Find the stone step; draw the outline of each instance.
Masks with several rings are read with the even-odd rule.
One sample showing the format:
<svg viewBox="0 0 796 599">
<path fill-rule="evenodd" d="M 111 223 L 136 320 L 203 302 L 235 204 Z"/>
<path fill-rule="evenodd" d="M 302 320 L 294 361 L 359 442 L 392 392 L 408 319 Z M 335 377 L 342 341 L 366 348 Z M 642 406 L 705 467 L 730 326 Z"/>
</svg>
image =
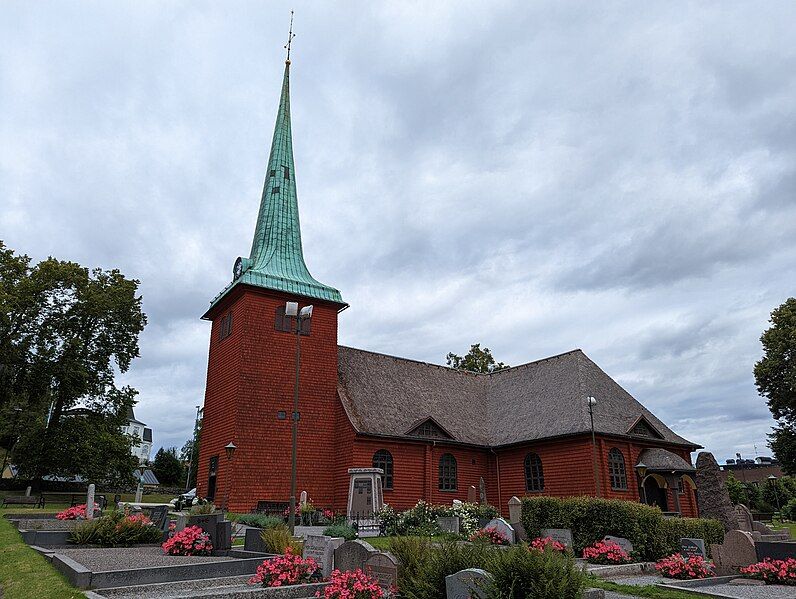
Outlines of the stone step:
<svg viewBox="0 0 796 599">
<path fill-rule="evenodd" d="M 189 597 L 201 591 L 228 590 L 232 587 L 248 587 L 247 583 L 251 575 L 236 576 L 182 581 L 120 587 L 87 592 L 87 596 L 96 599 L 132 599 L 136 598 L 145 599 L 155 598 L 174 599 Z"/>
</svg>

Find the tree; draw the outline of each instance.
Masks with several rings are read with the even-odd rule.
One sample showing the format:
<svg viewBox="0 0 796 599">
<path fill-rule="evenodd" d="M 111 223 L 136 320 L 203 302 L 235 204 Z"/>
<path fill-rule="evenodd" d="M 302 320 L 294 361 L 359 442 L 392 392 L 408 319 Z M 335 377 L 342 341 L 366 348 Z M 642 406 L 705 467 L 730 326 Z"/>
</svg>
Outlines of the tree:
<svg viewBox="0 0 796 599">
<path fill-rule="evenodd" d="M 754 370 L 755 381 L 759 394 L 766 398 L 769 409 L 777 421 L 777 425 L 769 436 L 771 448 L 787 474 L 796 474 L 796 298 L 790 298 L 771 313 L 771 326 L 762 334 L 763 356 L 755 365 Z"/>
<path fill-rule="evenodd" d="M 746 492 L 745 486 L 730 472 L 725 483 L 731 501 L 733 505 L 742 504 L 748 504 L 749 501 Z"/>
<path fill-rule="evenodd" d="M 132 360 L 139 355 L 138 338 L 147 321 L 141 309 L 141 297 L 136 295 L 139 281 L 125 278 L 118 270 L 87 269 L 75 263 L 49 258 L 33 266 L 27 256 L 17 256 L 0 241 L 0 424 L 9 422 L 7 414 L 21 410 L 23 420 L 16 425 L 20 438 L 14 458 L 20 466 L 21 476 L 39 478 L 44 475 L 59 472 L 71 462 L 74 471 L 68 474 L 101 480 L 96 469 L 87 465 L 76 453 L 82 446 L 74 431 L 78 428 L 92 440 L 114 438 L 113 449 L 126 443 L 129 454 L 131 439 L 122 434 L 118 424 L 135 400 L 136 391 L 129 387 L 116 387 L 115 374 L 127 372 Z M 77 405 L 96 416 L 78 422 L 66 412 Z M 119 464 L 110 458 L 104 462 L 108 469 L 105 477 L 128 476 L 127 472 L 111 473 Z"/>
<path fill-rule="evenodd" d="M 180 484 L 183 476 L 183 469 L 182 464 L 177 456 L 177 451 L 176 447 L 167 448 L 165 449 L 161 447 L 157 452 L 151 466 L 152 470 L 160 483 L 169 486 L 176 486 Z"/>
<path fill-rule="evenodd" d="M 186 473 L 186 486 L 188 489 L 195 488 L 197 476 L 199 460 L 199 455 L 200 437 L 202 425 L 202 418 L 196 422 L 193 437 L 184 444 L 180 452 L 180 458 L 184 464 L 190 464 Z"/>
<path fill-rule="evenodd" d="M 510 367 L 502 362 L 496 362 L 489 349 L 484 347 L 482 350 L 479 343 L 472 345 L 468 353 L 462 357 L 453 353 L 448 353 L 446 357 L 447 365 L 457 369 L 483 373 L 489 373 Z"/>
</svg>

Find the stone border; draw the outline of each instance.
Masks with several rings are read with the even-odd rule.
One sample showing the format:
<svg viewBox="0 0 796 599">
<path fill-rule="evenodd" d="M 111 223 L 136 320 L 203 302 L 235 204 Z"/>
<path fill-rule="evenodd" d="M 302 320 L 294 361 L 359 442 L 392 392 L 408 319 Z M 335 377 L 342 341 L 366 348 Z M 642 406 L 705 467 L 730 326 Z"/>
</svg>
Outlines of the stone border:
<svg viewBox="0 0 796 599">
<path fill-rule="evenodd" d="M 627 564 L 607 565 L 597 565 L 584 562 L 583 569 L 586 573 L 591 574 L 600 578 L 610 578 L 624 576 L 630 576 L 649 573 L 657 573 L 655 569 L 655 562 L 636 562 Z"/>
<path fill-rule="evenodd" d="M 267 588 L 255 586 L 244 588 L 240 586 L 223 589 L 216 588 L 210 589 L 198 589 L 194 592 L 189 594 L 185 593 L 180 594 L 182 599 L 240 599 L 244 596 L 248 599 L 304 599 L 308 597 L 314 597 L 316 591 L 322 591 L 329 583 L 323 582 L 309 584 Z M 88 599 L 108 599 L 101 591 L 89 591 L 85 592 Z M 119 592 L 128 588 L 132 591 L 143 590 L 138 585 L 134 587 L 118 587 Z M 587 599 L 599 599 L 595 597 Z"/>
<path fill-rule="evenodd" d="M 724 576 L 689 580 L 672 580 L 672 582 L 667 582 L 657 583 L 655 586 L 666 589 L 673 589 L 698 596 L 703 596 L 713 597 L 719 599 L 737 599 L 737 596 L 714 592 L 710 592 L 709 587 L 716 585 L 729 583 L 731 580 L 742 577 L 737 575 Z"/>
</svg>

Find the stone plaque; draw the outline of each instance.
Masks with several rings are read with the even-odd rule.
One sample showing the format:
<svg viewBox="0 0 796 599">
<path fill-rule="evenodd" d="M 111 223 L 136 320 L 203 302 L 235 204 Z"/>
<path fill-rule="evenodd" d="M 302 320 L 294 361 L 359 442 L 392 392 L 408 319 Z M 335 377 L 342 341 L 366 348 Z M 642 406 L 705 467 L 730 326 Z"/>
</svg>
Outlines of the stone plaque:
<svg viewBox="0 0 796 599">
<path fill-rule="evenodd" d="M 725 576 L 738 574 L 740 567 L 745 567 L 757 561 L 754 539 L 749 531 L 731 530 L 725 534 L 723 544 L 711 544 L 711 554 L 716 567 L 717 576 Z"/>
<path fill-rule="evenodd" d="M 442 531 L 457 534 L 459 534 L 460 530 L 460 520 L 458 516 L 444 517 L 437 517 L 437 524 Z"/>
<path fill-rule="evenodd" d="M 232 546 L 232 522 L 227 520 L 219 520 L 216 525 L 216 530 L 215 541 L 213 545 L 213 550 L 229 550 Z"/>
<path fill-rule="evenodd" d="M 262 530 L 258 528 L 248 528 L 245 532 L 244 550 L 256 552 L 268 553 L 264 542 L 261 537 Z"/>
<path fill-rule="evenodd" d="M 686 557 L 697 556 L 707 558 L 704 539 L 698 538 L 681 538 L 680 540 L 681 554 Z"/>
<path fill-rule="evenodd" d="M 393 556 L 386 552 L 380 552 L 372 555 L 368 558 L 365 564 L 365 572 L 376 579 L 380 587 L 384 589 L 389 589 L 397 586 L 398 574 L 398 560 Z"/>
<path fill-rule="evenodd" d="M 371 555 L 378 552 L 368 543 L 360 540 L 346 541 L 334 550 L 334 568 L 343 571 L 353 571 L 359 569 L 364 569 L 365 564 Z"/>
<path fill-rule="evenodd" d="M 496 518 L 489 521 L 484 528 L 493 528 L 507 538 L 512 545 L 516 542 L 516 536 L 514 528 L 503 518 Z"/>
<path fill-rule="evenodd" d="M 626 553 L 631 554 L 633 551 L 633 546 L 631 541 L 625 538 L 607 535 L 602 539 L 605 541 L 610 541 L 615 543 L 621 547 Z"/>
<path fill-rule="evenodd" d="M 153 524 L 164 531 L 168 530 L 169 520 L 168 514 L 169 506 L 157 506 L 152 508 L 149 513 L 149 517 Z"/>
<path fill-rule="evenodd" d="M 572 529 L 542 529 L 541 534 L 542 537 L 549 537 L 565 545 L 566 547 L 571 548 L 573 544 Z"/>
<path fill-rule="evenodd" d="M 446 599 L 483 599 L 486 595 L 486 589 L 491 582 L 492 578 L 490 574 L 484 570 L 472 568 L 459 571 L 457 573 L 446 576 L 445 580 L 446 586 Z"/>
<path fill-rule="evenodd" d="M 356 478 L 353 482 L 353 493 L 351 501 L 351 511 L 352 515 L 357 515 L 361 517 L 369 517 L 373 512 L 373 495 L 372 480 L 365 478 Z"/>
<path fill-rule="evenodd" d="M 212 544 L 214 549 L 218 548 L 217 529 L 217 525 L 222 519 L 222 514 L 209 514 L 207 515 L 193 515 L 188 518 L 187 526 L 197 526 L 210 535 Z"/>
<path fill-rule="evenodd" d="M 303 556 L 305 559 L 309 557 L 313 558 L 319 566 L 324 577 L 328 577 L 332 573 L 334 562 L 334 550 L 344 543 L 344 539 L 322 535 L 309 535 L 304 539 L 303 550 Z"/>
</svg>

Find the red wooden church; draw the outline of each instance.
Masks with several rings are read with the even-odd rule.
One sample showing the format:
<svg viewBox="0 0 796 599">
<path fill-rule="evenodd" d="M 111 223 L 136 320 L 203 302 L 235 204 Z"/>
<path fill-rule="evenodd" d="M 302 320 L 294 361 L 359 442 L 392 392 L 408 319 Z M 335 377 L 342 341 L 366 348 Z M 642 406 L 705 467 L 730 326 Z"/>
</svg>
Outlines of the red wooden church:
<svg viewBox="0 0 796 599">
<path fill-rule="evenodd" d="M 290 495 L 292 413 L 297 339 L 301 350 L 298 461 L 298 489 L 307 491 L 315 506 L 346 509 L 350 467 L 382 467 L 385 502 L 399 509 L 412 507 L 420 498 L 435 504 L 467 499 L 468 488 L 484 478 L 488 500 L 503 510 L 512 495 L 592 495 L 658 504 L 664 511 L 697 515 L 690 453 L 699 447 L 674 433 L 578 349 L 490 374 L 478 374 L 337 345 L 338 314 L 347 307 L 339 291 L 312 278 L 303 260 L 291 136 L 288 59 L 286 65 L 269 162 L 250 255 L 235 262 L 233 281 L 214 299 L 203 318 L 212 321 L 197 492 L 242 513 L 251 510 L 261 501 L 286 502 Z M 313 306 L 312 318 L 302 321 L 300 335 L 295 334 L 296 319 L 284 316 L 288 301 Z M 229 460 L 224 448 L 231 442 L 238 448 Z M 591 423 L 589 397 L 596 398 Z"/>
</svg>

